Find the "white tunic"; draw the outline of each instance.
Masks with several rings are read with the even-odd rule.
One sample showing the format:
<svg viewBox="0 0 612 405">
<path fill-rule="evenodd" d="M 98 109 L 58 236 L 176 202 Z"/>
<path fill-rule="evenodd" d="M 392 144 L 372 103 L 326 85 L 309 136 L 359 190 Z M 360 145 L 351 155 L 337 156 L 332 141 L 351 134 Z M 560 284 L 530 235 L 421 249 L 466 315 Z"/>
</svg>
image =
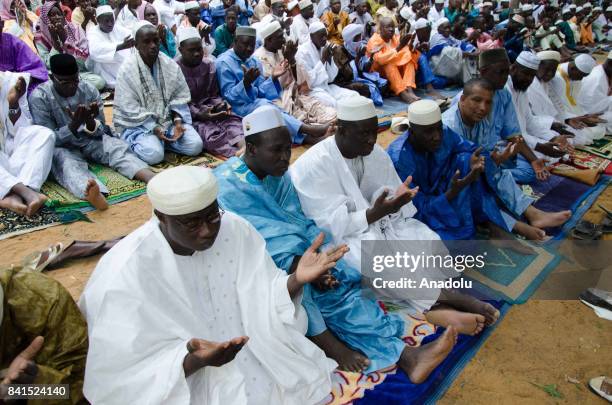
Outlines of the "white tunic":
<svg viewBox="0 0 612 405">
<path fill-rule="evenodd" d="M 7 97 L 10 90 L 15 84 L 19 77 L 23 77 L 28 85 L 30 77 L 29 73 L 0 72 L 0 199 L 4 198 L 16 184 L 20 183 L 34 190 L 38 191 L 48 176 L 51 166 L 55 142 L 55 135 L 53 131 L 45 127 L 32 124 L 26 93 L 20 98 L 19 103 L 21 114 L 18 120 L 13 124 L 9 117 L 8 111 L 9 107 Z"/>
<path fill-rule="evenodd" d="M 161 23 L 170 29 L 177 24 L 176 20 L 176 16 L 175 12 L 181 9 L 177 5 L 178 1 L 174 0 L 167 1 L 165 0 L 155 0 L 152 4 L 157 11 L 160 18 L 160 23 Z"/>
<path fill-rule="evenodd" d="M 300 85 L 306 82 L 311 92 L 308 94 L 318 99 L 324 104 L 331 107 L 336 107 L 337 101 L 346 98 L 360 96 L 357 92 L 340 87 L 332 83 L 338 74 L 338 68 L 335 64 L 332 57 L 329 62 L 323 63 L 321 59 L 322 50 L 318 50 L 312 41 L 310 39 L 299 46 L 296 56 L 298 83 Z"/>
<path fill-rule="evenodd" d="M 566 119 L 573 118 L 578 116 L 572 112 L 568 100 L 564 93 L 559 94 L 560 87 L 558 82 L 564 80 L 560 77 L 554 77 L 550 82 L 542 82 L 536 77 L 527 91 L 528 98 L 534 114 L 539 117 L 546 116 L 551 116 L 558 122 L 564 123 Z M 574 145 L 588 145 L 595 139 L 599 139 L 605 135 L 605 129 L 602 125 L 590 128 L 586 128 L 578 130 L 568 127 L 568 130 L 575 134 L 575 138 L 572 140 Z"/>
<path fill-rule="evenodd" d="M 603 118 L 608 121 L 606 128 L 606 133 L 612 133 L 612 97 L 609 93 L 609 84 L 607 75 L 604 69 L 603 65 L 598 65 L 593 69 L 589 75 L 582 80 L 582 88 L 577 100 L 580 106 L 588 113 L 599 113 L 603 112 Z"/>
<path fill-rule="evenodd" d="M 314 220 L 318 226 L 329 232 L 333 238 L 335 244 L 346 243 L 351 250 L 343 257 L 349 265 L 367 272 L 369 268 L 361 266 L 362 241 L 381 241 L 382 245 L 377 245 L 376 250 L 382 248 L 386 254 L 394 255 L 398 244 L 393 241 L 434 241 L 430 245 L 432 250 L 439 249 L 435 245 L 440 239 L 438 235 L 421 222 L 413 218 L 417 210 L 411 201 L 395 213 L 368 225 L 366 212 L 385 188 L 395 191 L 402 183 L 395 170 L 389 155 L 377 144 L 370 155 L 350 160 L 344 158 L 337 146 L 335 137 L 329 137 L 307 150 L 290 168 L 290 174 L 301 203 L 305 215 Z M 417 301 L 400 297 L 415 309 L 421 311 L 428 309 L 438 298 L 439 290 L 433 291 L 426 297 L 421 295 Z M 417 270 L 412 276 L 440 280 L 458 274 L 436 269 L 427 269 L 426 275 Z M 384 278 L 389 281 L 389 274 Z"/>
<path fill-rule="evenodd" d="M 523 137 L 528 146 L 532 149 L 538 158 L 544 158 L 552 162 L 558 161 L 560 159 L 555 159 L 536 151 L 535 148 L 538 143 L 545 143 L 549 141 L 557 135 L 551 128 L 554 121 L 554 117 L 546 115 L 543 116 L 534 114 L 527 91 L 517 91 L 513 85 L 512 79 L 509 75 L 506 85 L 506 89 L 511 93 L 512 99 Z"/>
<path fill-rule="evenodd" d="M 229 212 L 223 216 L 219 233 L 212 247 L 188 257 L 175 255 L 160 230 L 158 220 L 153 218 L 121 241 L 102 258 L 92 275 L 78 304 L 88 322 L 89 348 L 83 393 L 89 401 L 96 404 L 292 404 L 315 404 L 327 397 L 331 389 L 330 374 L 337 365 L 305 336 L 307 318 L 300 304 L 291 300 L 287 288 L 288 275 L 277 268 L 265 249 L 265 241 L 248 222 Z M 251 338 L 234 360 L 220 367 L 204 367 L 185 379 L 183 365 L 187 342 L 194 337 L 212 341 L 224 341 L 244 335 Z"/>
<path fill-rule="evenodd" d="M 93 73 L 97 74 L 103 77 L 108 87 L 115 88 L 117 73 L 122 62 L 130 53 L 131 49 L 127 49 L 116 51 L 116 47 L 132 34 L 119 24 L 115 24 L 113 30 L 109 33 L 103 33 L 97 25 L 87 31 L 87 38 L 89 45 L 89 60 L 92 65 Z"/>
<path fill-rule="evenodd" d="M 308 27 L 309 23 L 313 21 L 314 17 L 309 20 L 311 21 L 306 21 L 300 13 L 293 18 L 290 28 L 290 39 L 298 44 L 302 44 L 310 40 L 309 28 Z"/>
<path fill-rule="evenodd" d="M 435 7 L 436 6 L 431 6 L 430 10 L 428 13 L 427 19 L 436 26 L 437 21 L 445 17 L 444 8 L 442 10 L 438 11 Z"/>
<path fill-rule="evenodd" d="M 136 15 L 133 14 L 130 10 L 128 5 L 126 4 L 120 11 L 117 15 L 115 21 L 116 25 L 119 25 L 129 32 L 131 33 L 135 24 L 139 21 Z"/>
</svg>

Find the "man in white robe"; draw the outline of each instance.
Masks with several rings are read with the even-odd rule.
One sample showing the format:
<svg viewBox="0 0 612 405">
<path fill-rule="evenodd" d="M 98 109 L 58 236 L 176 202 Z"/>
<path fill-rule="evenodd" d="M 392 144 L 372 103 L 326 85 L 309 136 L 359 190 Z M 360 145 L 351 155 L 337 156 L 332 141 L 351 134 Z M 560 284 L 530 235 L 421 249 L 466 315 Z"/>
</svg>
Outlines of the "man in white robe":
<svg viewBox="0 0 612 405">
<path fill-rule="evenodd" d="M 323 401 L 331 390 L 330 374 L 337 365 L 304 336 L 307 320 L 301 304 L 302 286 L 313 281 L 335 265 L 348 248 L 341 246 L 322 253 L 317 252 L 324 239 L 321 234 L 302 257 L 296 271 L 290 275 L 277 268 L 267 251 L 264 239 L 247 221 L 231 213 L 224 213 L 217 204 L 217 181 L 209 168 L 181 166 L 163 171 L 148 184 L 147 192 L 154 210 L 153 218 L 125 238 L 103 257 L 92 275 L 78 304 L 88 322 L 89 348 L 83 393 L 91 403 L 132 404 L 314 404 Z"/>
<path fill-rule="evenodd" d="M 333 45 L 327 41 L 327 31 L 323 23 L 319 21 L 315 21 L 309 26 L 310 37 L 308 41 L 299 45 L 297 53 L 295 57 L 297 65 L 298 85 L 306 84 L 309 90 L 308 94 L 316 98 L 326 105 L 332 107 L 336 107 L 337 101 L 353 97 L 360 96 L 356 91 L 346 89 L 336 85 L 332 84 L 338 74 L 338 68 L 333 60 L 332 49 Z"/>
<path fill-rule="evenodd" d="M 306 151 L 290 168 L 290 175 L 305 215 L 315 221 L 317 226 L 329 232 L 335 243 L 345 243 L 351 248 L 344 258 L 349 265 L 361 270 L 363 278 L 367 279 L 372 277 L 368 263 L 362 263 L 362 248 L 368 254 L 374 254 L 370 250 L 372 245 L 362 245 L 362 241 L 373 241 L 376 255 L 393 256 L 407 246 L 401 241 L 412 241 L 419 246 L 418 253 L 445 255 L 447 252 L 438 235 L 424 224 L 413 218 L 417 210 L 411 201 L 419 189 L 408 189 L 412 177 L 402 183 L 388 154 L 377 143 L 378 123 L 375 109 L 372 100 L 359 96 L 338 103 L 338 128 L 336 135 L 323 140 Z M 382 295 L 406 304 L 414 310 L 427 313 L 428 321 L 440 325 L 453 325 L 462 334 L 495 322 L 499 313 L 492 307 L 476 304 L 470 308 L 455 306 L 457 300 L 465 296 L 437 288 L 424 290 L 408 289 L 389 291 L 372 284 L 372 288 Z M 456 270 L 418 267 L 410 274 L 413 280 L 444 280 L 457 275 Z M 419 111 L 422 103 L 409 109 L 410 122 L 419 123 L 434 120 L 441 120 L 440 111 Z M 460 312 L 453 309 L 442 313 L 431 308 L 443 296 L 449 305 L 466 312 Z M 383 274 L 388 281 L 405 274 L 400 271 Z M 465 315 L 471 319 L 464 325 L 461 320 Z"/>
<path fill-rule="evenodd" d="M 318 20 L 314 17 L 314 6 L 311 0 L 301 0 L 298 4 L 301 13 L 297 15 L 293 18 L 290 28 L 290 38 L 294 43 L 302 44 L 310 40 L 308 27 L 310 22 Z"/>
<path fill-rule="evenodd" d="M 115 9 L 116 24 L 122 27 L 131 33 L 138 21 L 144 19 L 144 11 L 146 7 L 149 3 L 145 0 L 128 0 L 126 4 L 119 10 Z"/>
<path fill-rule="evenodd" d="M 445 17 L 444 8 L 444 0 L 435 0 L 434 5 L 434 7 L 431 7 L 428 13 L 427 18 L 430 22 L 436 26 L 438 21 L 443 18 Z"/>
<path fill-rule="evenodd" d="M 600 117 L 607 121 L 606 128 L 606 133 L 612 133 L 612 51 L 610 51 L 607 58 L 606 62 L 593 68 L 590 74 L 582 80 L 581 90 L 578 96 L 578 104 L 587 114 L 598 114 L 603 113 Z"/>
<path fill-rule="evenodd" d="M 89 59 L 92 64 L 92 69 L 94 73 L 104 78 L 107 87 L 115 88 L 117 73 L 124 59 L 129 56 L 130 49 L 134 47 L 134 40 L 131 36 L 131 33 L 121 26 L 115 23 L 115 19 L 113 11 L 109 5 L 101 6 L 96 9 L 96 17 L 98 24 L 94 26 L 87 31 L 87 37 L 89 45 Z"/>
<path fill-rule="evenodd" d="M 562 124 L 555 122 L 554 117 L 544 115 L 536 115 L 533 111 L 528 95 L 527 90 L 535 78 L 539 65 L 539 60 L 535 54 L 529 51 L 522 51 L 510 68 L 510 73 L 505 88 L 510 92 L 522 135 L 526 143 L 534 152 L 538 158 L 543 158 L 556 162 L 567 153 L 572 152 L 572 147 L 568 140 L 569 133 Z"/>
<path fill-rule="evenodd" d="M 160 17 L 160 23 L 172 30 L 175 35 L 176 33 L 176 25 L 177 18 L 175 17 L 179 14 L 184 14 L 184 7 L 183 3 L 175 0 L 155 0 L 152 4 L 157 11 Z"/>
<path fill-rule="evenodd" d="M 602 125 L 590 126 L 590 119 L 586 116 L 579 116 L 575 114 L 564 91 L 564 83 L 562 78 L 556 74 L 559 65 L 561 54 L 556 51 L 541 51 L 537 55 L 540 62 L 536 77 L 527 91 L 528 98 L 534 114 L 539 117 L 553 117 L 556 122 L 567 124 L 575 137 L 571 142 L 575 145 L 589 145 L 593 140 L 602 138 L 605 134 L 605 127 Z"/>
<path fill-rule="evenodd" d="M 26 93 L 30 77 L 28 73 L 0 72 L 0 208 L 5 208 L 22 215 L 33 216 L 44 204 L 46 197 L 38 192 L 50 172 L 55 142 L 54 132 L 42 126 L 32 124 Z"/>
</svg>

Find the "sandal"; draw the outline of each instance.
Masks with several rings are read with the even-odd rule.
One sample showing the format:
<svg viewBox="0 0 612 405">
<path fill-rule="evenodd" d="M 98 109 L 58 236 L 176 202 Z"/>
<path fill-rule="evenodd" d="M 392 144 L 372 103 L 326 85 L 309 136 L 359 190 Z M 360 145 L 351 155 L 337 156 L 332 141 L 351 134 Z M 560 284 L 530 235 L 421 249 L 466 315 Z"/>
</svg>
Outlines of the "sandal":
<svg viewBox="0 0 612 405">
<path fill-rule="evenodd" d="M 67 246 L 62 252 L 54 257 L 48 264 L 48 268 L 57 268 L 64 262 L 71 259 L 84 258 L 107 252 L 109 250 L 119 241 L 123 238 L 123 236 L 112 240 L 102 241 L 74 241 Z"/>
<path fill-rule="evenodd" d="M 589 381 L 589 385 L 590 389 L 600 396 L 610 402 L 612 402 L 612 393 L 606 393 L 602 387 L 605 383 L 608 387 L 612 387 L 612 379 L 605 376 L 601 376 L 593 378 Z M 608 392 L 610 392 L 610 388 L 608 388 Z"/>
<path fill-rule="evenodd" d="M 612 293 L 605 291 L 593 288 L 589 288 L 579 295 L 579 300 L 588 305 L 593 306 L 610 311 L 612 311 Z"/>
<path fill-rule="evenodd" d="M 56 257 L 62 253 L 64 249 L 64 245 L 60 242 L 58 242 L 48 247 L 47 250 L 33 253 L 25 257 L 22 262 L 22 271 L 29 271 L 42 272 Z"/>
<path fill-rule="evenodd" d="M 592 223 L 588 221 L 582 221 L 572 230 L 571 235 L 574 239 L 585 240 L 595 240 L 599 239 L 602 235 L 602 231 L 600 230 L 600 226 Z"/>
</svg>

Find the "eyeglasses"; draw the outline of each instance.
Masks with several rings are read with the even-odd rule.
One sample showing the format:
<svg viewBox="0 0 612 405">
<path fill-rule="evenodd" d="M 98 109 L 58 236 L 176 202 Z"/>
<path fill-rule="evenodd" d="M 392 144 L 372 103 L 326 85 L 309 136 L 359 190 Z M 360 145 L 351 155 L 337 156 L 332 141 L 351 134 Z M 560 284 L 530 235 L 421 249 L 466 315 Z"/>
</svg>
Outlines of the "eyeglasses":
<svg viewBox="0 0 612 405">
<path fill-rule="evenodd" d="M 206 216 L 198 218 L 194 218 L 184 221 L 177 219 L 176 221 L 185 229 L 190 232 L 195 232 L 204 224 L 207 226 L 215 225 L 219 223 L 221 219 L 225 212 L 223 209 L 219 208 L 216 212 L 213 212 Z"/>
<path fill-rule="evenodd" d="M 58 78 L 54 75 L 52 75 L 53 80 L 57 82 L 57 84 L 62 85 L 78 85 L 80 80 L 79 81 L 79 77 L 77 74 L 76 78 L 67 80 L 62 80 Z"/>
</svg>

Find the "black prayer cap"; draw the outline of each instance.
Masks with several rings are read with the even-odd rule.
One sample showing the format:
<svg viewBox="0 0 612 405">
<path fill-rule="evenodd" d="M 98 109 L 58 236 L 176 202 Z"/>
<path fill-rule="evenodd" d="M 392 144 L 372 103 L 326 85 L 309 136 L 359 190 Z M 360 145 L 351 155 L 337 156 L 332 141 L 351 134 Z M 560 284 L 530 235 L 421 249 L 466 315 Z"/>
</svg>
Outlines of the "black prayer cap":
<svg viewBox="0 0 612 405">
<path fill-rule="evenodd" d="M 510 64 L 509 59 L 505 48 L 495 48 L 493 49 L 487 50 L 483 52 L 479 55 L 479 61 L 478 65 L 480 69 L 481 68 L 488 66 L 495 63 L 506 61 Z"/>
<path fill-rule="evenodd" d="M 50 69 L 52 73 L 62 76 L 66 76 L 73 75 L 78 73 L 78 66 L 75 58 L 71 55 L 62 53 L 51 56 L 50 61 Z"/>
</svg>

